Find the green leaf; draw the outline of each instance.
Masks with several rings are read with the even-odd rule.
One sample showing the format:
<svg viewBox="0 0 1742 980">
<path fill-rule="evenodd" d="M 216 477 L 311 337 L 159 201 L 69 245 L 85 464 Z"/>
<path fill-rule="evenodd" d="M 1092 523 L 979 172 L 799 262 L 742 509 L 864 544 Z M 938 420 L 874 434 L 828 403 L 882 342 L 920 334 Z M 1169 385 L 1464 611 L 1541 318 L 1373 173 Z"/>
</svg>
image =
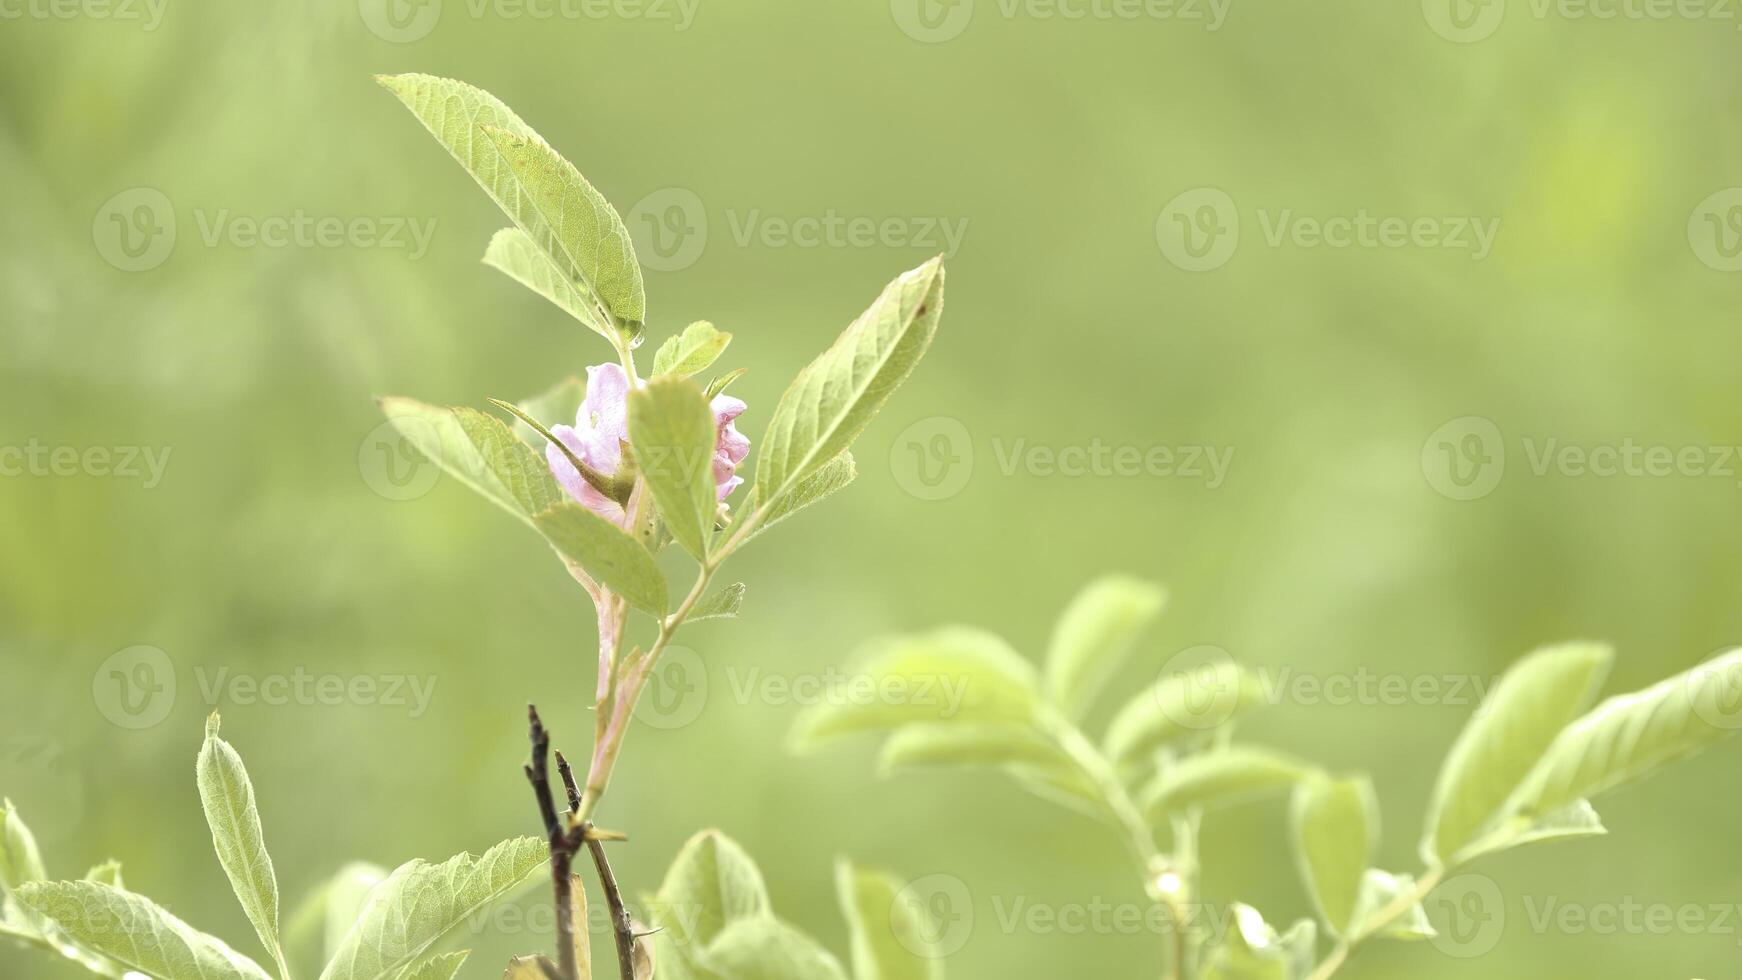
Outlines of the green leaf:
<svg viewBox="0 0 1742 980">
<path fill-rule="evenodd" d="M 564 498 L 542 455 L 531 450 L 498 419 L 470 408 L 441 408 L 398 396 L 381 399 L 382 410 L 404 438 L 445 472 L 525 522 L 531 524 L 534 516 Z"/>
<path fill-rule="evenodd" d="M 1456 740 L 1441 769 L 1431 801 L 1421 849 L 1424 860 L 1438 867 L 1454 861 L 1459 850 L 1482 834 L 1508 798 L 1559 733 L 1591 703 L 1612 659 L 1611 649 L 1598 644 L 1574 643 L 1539 649 L 1520 660 L 1505 673 Z"/>
<path fill-rule="evenodd" d="M 712 412 L 698 385 L 684 377 L 669 376 L 657 377 L 628 395 L 628 426 L 638 468 L 652 492 L 661 518 L 677 543 L 700 562 L 707 558 L 718 507 L 713 462 L 717 432 Z"/>
<path fill-rule="evenodd" d="M 1228 659 L 1204 664 L 1193 669 L 1168 674 L 1127 703 L 1111 722 L 1104 740 L 1104 753 L 1124 769 L 1146 763 L 1150 755 L 1165 744 L 1218 729 L 1251 709 L 1267 703 L 1262 681 L 1254 672 Z"/>
<path fill-rule="evenodd" d="M 1269 750 L 1245 746 L 1232 747 L 1182 759 L 1160 773 L 1144 793 L 1144 806 L 1154 819 L 1196 807 L 1209 807 L 1230 804 L 1271 791 L 1287 788 L 1312 771 L 1298 762 Z"/>
<path fill-rule="evenodd" d="M 741 847 L 718 831 L 708 830 L 694 836 L 683 847 L 668 870 L 655 900 L 649 904 L 655 925 L 661 927 L 656 939 L 661 970 L 680 970 L 704 957 L 707 946 L 730 924 L 738 921 L 767 918 L 771 915 L 766 887 L 757 866 Z"/>
<path fill-rule="evenodd" d="M 88 871 L 83 880 L 104 884 L 119 889 L 125 889 L 121 862 L 111 859 L 93 867 Z"/>
<path fill-rule="evenodd" d="M 368 862 L 353 862 L 346 865 L 306 896 L 289 917 L 285 929 L 285 946 L 293 949 L 312 939 L 316 930 L 320 932 L 323 961 L 331 959 L 358 918 L 369 892 L 388 877 L 388 869 Z"/>
<path fill-rule="evenodd" d="M 655 376 L 670 374 L 688 377 L 703 371 L 715 361 L 731 342 L 732 334 L 718 330 L 709 321 L 698 321 L 691 324 L 680 334 L 668 338 L 655 353 L 652 370 Z"/>
<path fill-rule="evenodd" d="M 692 623 L 711 619 L 728 618 L 737 618 L 746 590 L 744 583 L 733 583 L 701 599 L 692 609 L 687 620 Z"/>
<path fill-rule="evenodd" d="M 1363 877 L 1360 895 L 1353 920 L 1362 934 L 1373 934 L 1388 938 L 1410 941 L 1430 938 L 1435 935 L 1424 908 L 1419 901 L 1384 927 L 1373 932 L 1368 921 L 1377 911 L 1386 910 L 1404 896 L 1415 891 L 1418 885 L 1412 876 L 1405 874 L 1394 874 L 1378 869 L 1368 869 Z"/>
<path fill-rule="evenodd" d="M 572 374 L 540 394 L 522 400 L 515 405 L 517 417 L 511 428 L 530 447 L 542 455 L 548 441 L 547 436 L 518 415 L 522 413 L 546 429 L 556 424 L 573 425 L 585 395 L 585 382 Z"/>
<path fill-rule="evenodd" d="M 321 980 L 372 980 L 393 976 L 426 955 L 438 940 L 469 916 L 507 894 L 548 858 L 548 842 L 536 838 L 524 837 L 502 842 L 478 857 L 463 853 L 435 866 L 418 859 L 402 865 L 370 893 L 360 915 L 321 976 Z"/>
<path fill-rule="evenodd" d="M 52 920 L 77 942 L 130 968 L 166 980 L 268 980 L 268 975 L 260 966 L 213 937 L 197 931 L 146 898 L 108 885 L 88 881 L 60 882 L 37 881 L 21 885 L 15 894 L 23 905 Z"/>
<path fill-rule="evenodd" d="M 1742 671 L 1741 648 L 1642 690 L 1608 699 L 1562 730 L 1504 807 L 1505 815 L 1531 817 L 1548 814 L 1650 774 L 1667 763 L 1691 754 L 1733 733 L 1737 725 L 1734 678 Z"/>
<path fill-rule="evenodd" d="M 627 232 L 615 210 L 583 178 L 510 109 L 487 92 L 462 82 L 421 74 L 378 76 L 378 81 L 401 100 L 571 284 L 596 298 L 605 311 L 618 319 L 633 344 L 645 319 L 642 279 Z"/>
<path fill-rule="evenodd" d="M 1478 838 L 1459 850 L 1455 861 L 1463 863 L 1484 855 L 1532 843 L 1600 836 L 1608 833 L 1598 814 L 1587 800 L 1581 799 L 1559 810 L 1533 818 L 1519 816 L 1504 820 L 1488 834 Z"/>
<path fill-rule="evenodd" d="M 775 918 L 754 918 L 731 922 L 707 948 L 707 965 L 725 980 L 847 980 L 837 959 L 806 934 Z"/>
<path fill-rule="evenodd" d="M 545 252 L 529 234 L 518 227 L 498 230 L 487 246 L 483 261 L 549 301 L 607 340 L 616 343 L 619 335 L 614 329 L 602 323 L 587 288 L 573 279 L 562 264 Z"/>
<path fill-rule="evenodd" d="M 852 482 L 857 474 L 856 464 L 851 452 L 843 451 L 839 456 L 825 464 L 772 504 L 756 528 L 747 536 L 746 541 L 753 539 L 802 510 L 831 496 Z M 760 496 L 753 496 L 751 505 L 744 513 L 754 510 L 760 500 Z"/>
<path fill-rule="evenodd" d="M 663 616 L 667 610 L 668 596 L 666 582 L 652 555 L 642 544 L 615 525 L 575 502 L 565 501 L 538 515 L 533 522 L 563 557 L 574 563 L 639 609 L 656 616 Z"/>
<path fill-rule="evenodd" d="M 827 350 L 798 374 L 777 405 L 763 440 L 758 470 L 759 499 L 776 503 L 814 471 L 846 450 L 926 351 L 936 331 L 942 308 L 944 274 L 941 256 L 895 279 L 863 314 Z"/>
<path fill-rule="evenodd" d="M 455 952 L 439 954 L 430 958 L 416 968 L 401 975 L 400 980 L 452 980 L 470 954 L 469 949 Z"/>
<path fill-rule="evenodd" d="M 722 393 L 734 382 L 746 373 L 747 369 L 740 367 L 726 373 L 711 380 L 706 387 L 705 394 L 710 400 Z"/>
<path fill-rule="evenodd" d="M 1135 644 L 1138 637 L 1162 611 L 1167 595 L 1162 587 L 1129 576 L 1104 576 L 1085 587 L 1065 610 L 1054 628 L 1046 662 L 1046 679 L 1053 696 L 1069 718 L 1078 718 Z"/>
<path fill-rule="evenodd" d="M 229 879 L 235 895 L 269 955 L 281 965 L 284 961 L 279 934 L 279 894 L 273 863 L 265 844 L 253 787 L 239 754 L 219 736 L 220 718 L 215 710 L 207 719 L 204 742 L 197 758 L 196 773 L 201 802 L 218 858 Z"/>
<path fill-rule="evenodd" d="M 1334 934 L 1343 935 L 1352 927 L 1365 872 L 1374 855 L 1379 837 L 1379 812 L 1371 781 L 1365 776 L 1336 779 L 1316 775 L 1300 781 L 1295 789 L 1290 813 L 1298 868 L 1320 915 Z"/>
<path fill-rule="evenodd" d="M 899 729 L 886 742 L 879 758 L 879 771 L 884 777 L 901 770 L 921 768 L 1031 766 L 1070 769 L 1070 759 L 1059 747 L 1029 727 L 1009 725 L 913 724 Z"/>
<path fill-rule="evenodd" d="M 1227 930 L 1222 942 L 1208 954 L 1202 975 L 1205 980 L 1302 980 L 1309 975 L 1315 957 L 1316 929 L 1311 920 L 1300 920 L 1285 934 L 1279 936 L 1256 909 L 1236 902 L 1231 908 L 1233 928 Z"/>
<path fill-rule="evenodd" d="M 0 885 L 10 890 L 26 882 L 43 880 L 47 877 L 41 855 L 33 834 L 9 798 L 0 804 Z"/>
<path fill-rule="evenodd" d="M 837 862 L 836 877 L 839 900 L 849 927 L 854 980 L 943 980 L 941 951 L 922 915 L 923 911 L 912 902 L 898 900 L 906 884 L 889 874 L 855 867 L 845 860 Z"/>
<path fill-rule="evenodd" d="M 536 134 L 498 126 L 483 125 L 484 137 L 495 145 L 523 193 L 517 208 L 507 213 L 549 255 L 574 271 L 607 312 L 638 339 L 646 318 L 642 274 L 632 243 L 619 214 L 577 169 Z"/>
<path fill-rule="evenodd" d="M 833 699 L 807 710 L 795 725 L 795 744 L 803 749 L 832 737 L 855 732 L 891 730 L 912 723 L 934 722 L 1029 725 L 1036 719 L 1040 701 L 1034 669 L 995 634 L 967 627 L 951 627 L 924 634 L 887 638 L 873 643 L 858 672 L 870 680 L 849 679 L 849 696 L 857 685 L 862 694 Z"/>
</svg>

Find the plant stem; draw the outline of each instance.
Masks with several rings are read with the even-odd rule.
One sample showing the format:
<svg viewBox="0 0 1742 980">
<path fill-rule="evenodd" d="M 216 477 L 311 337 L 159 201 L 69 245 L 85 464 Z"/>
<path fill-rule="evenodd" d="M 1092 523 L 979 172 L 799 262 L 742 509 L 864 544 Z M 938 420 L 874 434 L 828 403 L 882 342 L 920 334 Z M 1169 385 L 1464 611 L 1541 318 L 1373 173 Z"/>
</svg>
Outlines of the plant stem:
<svg viewBox="0 0 1742 980">
<path fill-rule="evenodd" d="M 603 842 L 591 835 L 591 824 L 583 824 L 581 830 L 599 877 L 611 916 L 615 943 L 617 950 L 621 980 L 635 980 L 634 961 L 634 944 L 636 939 L 633 921 L 623 900 L 620 889 L 604 851 Z"/>
<path fill-rule="evenodd" d="M 570 833 L 559 818 L 548 779 L 547 762 L 550 750 L 549 732 L 543 726 L 535 706 L 528 705 L 531 760 L 523 769 L 534 790 L 549 842 L 551 872 L 553 881 L 559 971 L 564 980 L 580 980 L 575 946 L 572 898 L 572 861 L 576 848 Z M 632 974 L 625 980 L 633 980 Z"/>
<path fill-rule="evenodd" d="M 1315 968 L 1308 980 L 1325 980 L 1335 974 L 1361 946 L 1368 939 L 1426 898 L 1441 881 L 1446 869 L 1434 868 L 1424 873 L 1418 881 L 1414 889 L 1398 896 L 1369 916 Z"/>
</svg>

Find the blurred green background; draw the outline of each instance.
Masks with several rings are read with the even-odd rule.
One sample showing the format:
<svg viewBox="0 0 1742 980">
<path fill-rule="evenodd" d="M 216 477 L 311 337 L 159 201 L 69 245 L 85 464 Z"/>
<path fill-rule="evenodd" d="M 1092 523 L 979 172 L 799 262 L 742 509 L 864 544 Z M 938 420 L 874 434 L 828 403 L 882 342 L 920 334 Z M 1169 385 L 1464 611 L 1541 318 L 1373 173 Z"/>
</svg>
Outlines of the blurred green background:
<svg viewBox="0 0 1742 980">
<path fill-rule="evenodd" d="M 165 465 L 12 466 L 0 485 L 0 786 L 35 828 L 58 876 L 117 856 L 133 887 L 252 952 L 200 816 L 191 763 L 213 707 L 252 770 L 288 906 L 348 859 L 440 858 L 538 827 L 522 775 L 524 702 L 535 700 L 575 756 L 591 737 L 592 613 L 543 543 L 450 480 L 400 483 L 372 396 L 397 392 L 444 404 L 523 396 L 611 355 L 601 341 L 478 260 L 503 216 L 370 74 L 422 70 L 479 83 L 515 107 L 625 212 L 647 260 L 652 345 L 697 317 L 730 329 L 753 441 L 787 380 L 900 271 L 957 242 L 937 345 L 857 448 L 862 476 L 848 492 L 748 549 L 732 571 L 750 585 L 743 619 L 688 631 L 704 690 L 635 732 L 600 820 L 634 834 L 617 859 L 629 888 L 649 891 L 688 834 L 719 825 L 760 859 L 781 912 L 841 951 L 832 858 L 961 879 L 973 895 L 973 934 L 948 963 L 951 976 L 1156 976 L 1162 938 L 1142 931 L 1044 932 L 1000 923 L 1011 906 L 1143 902 L 1116 837 L 989 774 L 877 780 L 870 741 L 793 759 L 783 745 L 799 704 L 739 691 L 754 677 L 810 678 L 845 665 L 866 636 L 960 620 L 992 627 L 1037 658 L 1057 609 L 1091 575 L 1117 569 L 1168 583 L 1173 604 L 1098 716 L 1148 681 L 1175 652 L 1208 643 L 1259 666 L 1315 677 L 1487 678 L 1537 643 L 1590 636 L 1618 645 L 1611 690 L 1643 686 L 1741 638 L 1738 461 L 1608 478 L 1533 461 L 1546 445 L 1716 447 L 1742 442 L 1734 273 L 1742 147 L 1732 118 L 1740 25 L 1729 15 L 1597 18 L 1516 1 L 1454 11 L 1438 3 L 1246 4 L 1178 9 L 1050 18 L 1038 2 L 576 5 L 545 19 L 507 2 L 247 4 L 178 0 L 120 8 L 20 3 L 0 23 L 0 446 L 141 448 Z M 1737 901 L 1738 745 L 1727 745 L 1601 804 L 1612 836 L 1516 853 L 1478 866 L 1504 896 L 1504 935 L 1469 960 L 1424 944 L 1369 949 L 1349 976 L 1735 976 L 1742 926 L 1598 933 L 1536 926 L 1545 903 L 1713 905 Z M 1413 871 L 1421 811 L 1467 700 L 1286 697 L 1242 730 L 1335 768 L 1373 771 L 1387 821 L 1382 864 Z M 1207 888 L 1285 923 L 1305 913 L 1277 801 L 1228 811 L 1206 830 Z M 1065 475 L 1006 459 L 1016 447 L 1096 446 L 1231 448 L 1225 480 L 1150 472 Z M 1444 245 L 1323 247 L 1272 226 L 1357 216 L 1499 222 L 1490 254 Z M 368 696 L 272 705 L 210 689 L 222 677 L 415 677 L 435 687 L 426 705 Z M 467 975 L 492 976 L 504 956 L 549 944 L 500 919 L 481 935 Z M 250 242 L 248 228 L 298 216 L 346 222 L 337 241 Z M 829 215 L 875 220 L 878 234 L 794 244 L 780 232 Z M 0 975 L 76 976 L 34 955 L 0 947 Z M 1237 225 L 1238 242 L 1200 261 L 1178 235 Z"/>
</svg>

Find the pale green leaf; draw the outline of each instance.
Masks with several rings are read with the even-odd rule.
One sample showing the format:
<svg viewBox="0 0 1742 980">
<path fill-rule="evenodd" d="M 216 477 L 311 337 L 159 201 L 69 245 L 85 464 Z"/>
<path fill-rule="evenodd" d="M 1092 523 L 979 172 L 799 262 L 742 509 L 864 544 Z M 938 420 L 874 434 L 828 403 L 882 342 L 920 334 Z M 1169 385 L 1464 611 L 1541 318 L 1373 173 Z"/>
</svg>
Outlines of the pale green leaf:
<svg viewBox="0 0 1742 980">
<path fill-rule="evenodd" d="M 527 236 L 577 289 L 588 293 L 621 322 L 629 338 L 638 338 L 645 315 L 641 273 L 620 217 L 590 185 L 509 108 L 487 92 L 462 82 L 421 74 L 378 76 L 380 83 L 399 98 Z"/>
<path fill-rule="evenodd" d="M 1310 971 L 1314 959 L 1317 931 L 1311 920 L 1299 920 L 1286 934 L 1278 935 L 1257 910 L 1247 905 L 1236 903 L 1231 908 L 1232 928 L 1227 929 L 1221 943 L 1209 951 L 1202 973 L 1203 980 L 1304 980 Z"/>
<path fill-rule="evenodd" d="M 358 918 L 321 976 L 322 980 L 372 980 L 393 976 L 428 953 L 437 941 L 468 917 L 506 895 L 548 858 L 548 842 L 525 836 L 498 844 L 480 857 L 462 853 L 437 866 L 417 859 L 401 866 L 370 893 Z"/>
<path fill-rule="evenodd" d="M 1155 750 L 1174 741 L 1213 731 L 1268 701 L 1261 679 L 1253 671 L 1229 660 L 1218 660 L 1187 670 L 1169 673 L 1130 701 L 1113 717 L 1103 742 L 1106 755 L 1124 768 L 1145 762 Z"/>
<path fill-rule="evenodd" d="M 854 980 L 943 980 L 941 952 L 928 923 L 922 920 L 924 911 L 911 902 L 899 900 L 905 883 L 888 874 L 855 867 L 845 860 L 837 862 L 836 879 L 839 900 L 848 923 Z"/>
<path fill-rule="evenodd" d="M 709 381 L 704 393 L 710 400 L 722 393 L 734 382 L 746 373 L 747 369 L 740 367 L 730 371 Z"/>
<path fill-rule="evenodd" d="M 1046 661 L 1046 681 L 1057 703 L 1069 718 L 1079 717 L 1129 652 L 1144 629 L 1159 615 L 1166 601 L 1166 590 L 1154 584 L 1126 576 L 1113 575 L 1096 580 L 1083 589 L 1063 612 L 1053 631 Z"/>
<path fill-rule="evenodd" d="M 585 382 L 572 374 L 540 394 L 519 401 L 516 406 L 518 410 L 547 429 L 558 424 L 574 425 L 585 394 Z M 512 426 L 516 434 L 538 453 L 542 454 L 548 442 L 546 437 L 526 421 L 517 417 Z"/>
<path fill-rule="evenodd" d="M 1553 812 L 1645 776 L 1668 763 L 1691 754 L 1733 733 L 1741 722 L 1735 701 L 1737 676 L 1742 675 L 1741 648 L 1643 690 L 1611 698 L 1563 729 L 1503 808 L 1506 815 L 1530 817 Z"/>
<path fill-rule="evenodd" d="M 666 582 L 651 553 L 639 542 L 614 524 L 575 502 L 565 501 L 538 515 L 534 523 L 561 555 L 640 609 L 656 616 L 664 615 L 669 601 Z"/>
<path fill-rule="evenodd" d="M 1269 750 L 1246 746 L 1233 746 L 1228 748 L 1182 759 L 1160 773 L 1143 794 L 1144 806 L 1154 819 L 1195 808 L 1230 804 L 1269 792 L 1287 788 L 1312 771 L 1294 760 Z"/>
<path fill-rule="evenodd" d="M 1364 876 L 1354 918 L 1360 934 L 1372 934 L 1394 939 L 1410 941 L 1432 938 L 1435 932 L 1422 905 L 1417 901 L 1383 927 L 1375 930 L 1369 920 L 1379 911 L 1389 912 L 1394 904 L 1416 891 L 1417 883 L 1412 876 L 1405 874 L 1394 874 L 1378 869 L 1368 869 Z"/>
<path fill-rule="evenodd" d="M 1070 758 L 1055 744 L 1030 728 L 1012 725 L 966 725 L 933 723 L 908 725 L 896 731 L 885 743 L 879 759 L 879 771 L 886 776 L 905 769 L 952 767 L 998 767 L 1016 765 L 1069 768 Z"/>
<path fill-rule="evenodd" d="M 717 430 L 712 412 L 698 385 L 686 378 L 669 375 L 655 378 L 628 395 L 628 427 L 637 467 L 653 493 L 658 512 L 675 541 L 700 562 L 707 558 L 718 508 L 713 466 Z"/>
<path fill-rule="evenodd" d="M 382 398 L 380 406 L 399 432 L 412 446 L 450 475 L 525 522 L 563 498 L 542 454 L 531 449 L 498 419 L 470 408 L 440 408 L 403 397 Z"/>
<path fill-rule="evenodd" d="M 646 317 L 642 274 L 629 235 L 618 213 L 575 167 L 537 135 L 509 127 L 483 125 L 484 137 L 494 144 L 522 192 L 517 208 L 508 214 L 547 254 L 574 271 L 607 312 L 638 339 Z"/>
<path fill-rule="evenodd" d="M 125 885 L 122 870 L 122 866 L 119 861 L 111 859 L 93 867 L 85 875 L 84 880 L 105 884 L 118 889 L 124 889 Z"/>
<path fill-rule="evenodd" d="M 758 470 L 758 500 L 776 503 L 814 471 L 846 450 L 926 351 L 936 331 L 942 308 L 944 275 L 941 256 L 895 279 L 830 348 L 799 373 L 776 407 L 761 446 Z"/>
<path fill-rule="evenodd" d="M 1431 802 L 1421 850 L 1429 864 L 1443 865 L 1451 861 L 1460 849 L 1483 833 L 1505 802 L 1562 729 L 1590 705 L 1611 661 L 1613 653 L 1604 645 L 1574 643 L 1539 649 L 1517 662 L 1504 675 L 1457 738 L 1442 767 Z"/>
<path fill-rule="evenodd" d="M 254 792 L 241 757 L 220 735 L 219 713 L 213 712 L 207 720 L 204 741 L 196 762 L 197 786 L 216 853 L 240 904 L 268 953 L 281 964 L 284 958 L 279 938 L 279 893 L 273 863 L 266 847 Z"/>
<path fill-rule="evenodd" d="M 655 936 L 661 970 L 699 976 L 708 975 L 698 964 L 705 959 L 707 946 L 732 922 L 766 918 L 771 915 L 767 891 L 758 867 L 739 845 L 719 832 L 711 830 L 695 835 L 685 844 L 667 872 L 656 898 L 648 904 L 655 924 L 661 931 Z"/>
<path fill-rule="evenodd" d="M 734 618 L 738 616 L 746 589 L 744 583 L 733 583 L 699 600 L 689 614 L 688 621 L 692 623 L 711 619 Z"/>
<path fill-rule="evenodd" d="M 1502 820 L 1493 830 L 1460 849 L 1455 859 L 1456 863 L 1463 863 L 1484 855 L 1532 843 L 1600 836 L 1608 832 L 1588 800 L 1581 799 L 1560 809 L 1534 818 L 1518 816 Z"/>
<path fill-rule="evenodd" d="M 13 888 L 26 882 L 46 879 L 46 873 L 40 851 L 33 834 L 9 798 L 0 803 L 0 887 Z"/>
<path fill-rule="evenodd" d="M 268 980 L 268 974 L 257 964 L 214 937 L 201 933 L 142 896 L 91 881 L 61 882 L 36 881 L 23 885 L 15 892 L 22 905 L 51 920 L 77 942 L 125 966 L 164 980 Z"/>
<path fill-rule="evenodd" d="M 870 651 L 847 684 L 848 695 L 820 703 L 805 712 L 795 726 L 795 744 L 804 748 L 835 736 L 865 731 L 887 731 L 913 723 L 935 722 L 1030 725 L 1036 718 L 1040 703 L 1034 668 L 996 635 L 973 628 L 951 627 L 924 634 L 886 638 L 868 645 Z"/>
<path fill-rule="evenodd" d="M 398 980 L 452 980 L 470 954 L 470 950 L 465 950 L 435 955 L 402 975 Z"/>
<path fill-rule="evenodd" d="M 545 252 L 527 232 L 518 227 L 499 230 L 488 244 L 483 261 L 549 301 L 614 344 L 619 335 L 614 329 L 600 322 L 601 318 L 585 285 L 572 279 L 558 260 Z"/>
<path fill-rule="evenodd" d="M 1334 779 L 1316 775 L 1297 783 L 1290 811 L 1297 865 L 1321 918 L 1335 934 L 1344 935 L 1354 923 L 1354 916 L 1361 892 L 1363 876 L 1374 855 L 1379 837 L 1379 812 L 1371 781 L 1365 776 Z"/>
<path fill-rule="evenodd" d="M 745 540 L 751 540 L 802 510 L 831 496 L 851 483 L 857 474 L 856 464 L 851 452 L 845 451 L 802 480 L 789 492 L 769 506 L 765 515 Z M 761 497 L 753 495 L 747 513 L 759 505 Z"/>
<path fill-rule="evenodd" d="M 652 368 L 653 376 L 676 374 L 685 377 L 694 375 L 706 369 L 721 355 L 732 339 L 732 334 L 717 329 L 709 321 L 698 321 L 689 325 L 681 334 L 670 337 L 656 351 Z"/>
<path fill-rule="evenodd" d="M 723 980 L 847 980 L 838 960 L 809 936 L 789 925 L 771 917 L 738 920 L 729 924 L 708 946 L 706 962 Z"/>
</svg>

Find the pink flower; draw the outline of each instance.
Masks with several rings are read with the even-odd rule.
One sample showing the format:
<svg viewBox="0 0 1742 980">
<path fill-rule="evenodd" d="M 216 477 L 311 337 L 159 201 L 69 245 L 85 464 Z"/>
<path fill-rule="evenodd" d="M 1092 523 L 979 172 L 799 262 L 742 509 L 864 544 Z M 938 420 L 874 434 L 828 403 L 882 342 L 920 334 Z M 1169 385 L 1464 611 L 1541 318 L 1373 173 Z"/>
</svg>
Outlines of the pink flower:
<svg viewBox="0 0 1742 980">
<path fill-rule="evenodd" d="M 621 366 L 611 363 L 587 367 L 588 379 L 586 395 L 573 426 L 555 425 L 550 431 L 586 465 L 606 476 L 616 475 L 622 460 L 622 444 L 628 441 L 626 400 L 631 385 Z M 733 421 L 747 409 L 744 401 L 723 394 L 715 397 L 711 403 L 717 431 L 713 468 L 718 500 L 722 501 L 744 481 L 734 473 L 749 452 L 750 441 L 736 430 Z M 556 480 L 573 499 L 619 526 L 626 526 L 627 516 L 622 505 L 594 488 L 556 446 L 546 445 L 547 462 Z"/>
</svg>

